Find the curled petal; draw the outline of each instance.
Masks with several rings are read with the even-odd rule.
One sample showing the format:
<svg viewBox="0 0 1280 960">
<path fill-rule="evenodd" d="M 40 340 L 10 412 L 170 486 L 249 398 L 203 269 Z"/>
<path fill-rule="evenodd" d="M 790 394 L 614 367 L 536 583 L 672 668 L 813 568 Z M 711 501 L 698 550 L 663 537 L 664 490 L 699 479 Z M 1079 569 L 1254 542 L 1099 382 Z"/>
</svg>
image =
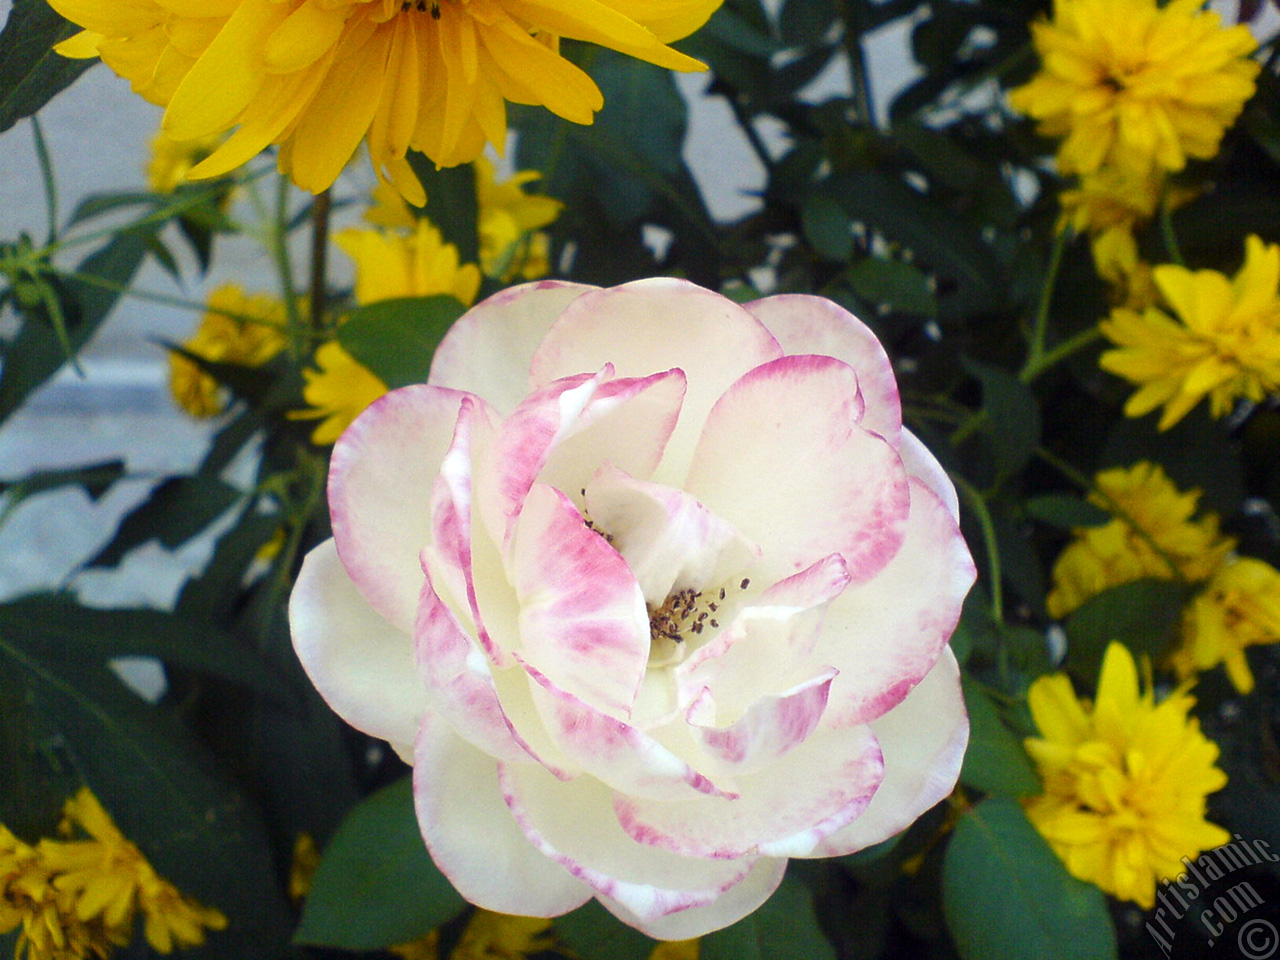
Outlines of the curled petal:
<svg viewBox="0 0 1280 960">
<path fill-rule="evenodd" d="M 617 901 L 598 893 L 597 898 L 613 914 L 621 920 L 651 937 L 664 940 L 682 940 L 696 938 L 728 926 L 747 916 L 764 903 L 777 888 L 784 877 L 787 862 L 785 858 L 760 857 L 756 859 L 749 874 L 710 904 L 692 908 L 650 920 L 642 918 Z"/>
<path fill-rule="evenodd" d="M 485 398 L 503 415 L 510 414 L 530 391 L 529 370 L 530 360 L 547 331 L 569 303 L 582 294 L 596 288 L 562 281 L 543 280 L 502 290 L 473 307 L 453 324 L 433 355 L 428 383 L 474 393 Z"/>
<path fill-rule="evenodd" d="M 816 662 L 833 666 L 842 672 L 833 686 L 825 723 L 866 723 L 897 705 L 935 664 L 958 622 L 963 601 L 977 574 L 971 556 L 949 507 L 920 480 L 910 479 L 911 511 L 906 540 L 891 564 L 869 583 L 851 585 L 828 609 L 827 618 L 813 654 Z"/>
<path fill-rule="evenodd" d="M 770 330 L 788 355 L 807 354 L 829 356 L 844 362 L 855 371 L 866 408 L 860 423 L 864 428 L 878 433 L 896 447 L 901 427 L 901 411 L 899 391 L 889 357 L 873 332 L 859 319 L 837 304 L 824 298 L 802 294 L 783 294 L 754 301 L 743 305 Z"/>
<path fill-rule="evenodd" d="M 565 784 L 535 765 L 498 765 L 504 800 L 529 842 L 549 858 L 597 892 L 622 904 L 639 917 L 649 920 L 710 903 L 747 876 L 755 858 L 721 861 L 681 857 L 652 847 L 639 846 L 623 832 L 613 814 L 608 787 L 589 777 L 581 777 Z"/>
<path fill-rule="evenodd" d="M 509 550 L 512 583 L 519 605 L 520 655 L 523 661 L 591 706 L 615 716 L 628 717 L 645 673 L 649 652 L 649 623 L 643 595 L 624 559 L 597 533 L 585 526 L 583 518 L 564 493 L 548 486 L 536 483 L 525 500 Z"/>
<path fill-rule="evenodd" d="M 439 718 L 429 714 L 424 717 L 415 747 L 413 781 L 416 813 L 425 843 L 438 867 L 468 901 L 489 910 L 517 915 L 551 917 L 573 910 L 591 898 L 592 889 L 532 846 L 504 804 L 498 778 L 498 762 L 455 736 Z"/>
<path fill-rule="evenodd" d="M 418 595 L 422 584 L 420 553 L 432 538 L 431 498 L 434 481 L 452 444 L 455 426 L 465 393 L 418 384 L 385 394 L 361 414 L 335 444 L 330 466 L 328 491 L 335 545 L 345 567 L 367 602 L 407 634 L 412 632 Z"/>
<path fill-rule="evenodd" d="M 684 488 L 762 547 L 764 556 L 755 570 L 772 581 L 790 576 L 830 553 L 841 554 L 855 583 L 869 580 L 894 557 L 903 539 L 908 511 L 907 476 L 896 451 L 886 440 L 855 423 L 862 411 L 855 373 L 845 363 L 826 357 L 790 356 L 758 366 L 733 384 L 710 411 Z"/>
<path fill-rule="evenodd" d="M 456 619 L 434 590 L 428 570 L 419 607 L 416 634 L 416 661 L 421 678 L 430 690 L 433 708 L 464 740 L 495 758 L 526 763 L 532 756 L 514 732 L 501 703 L 488 660 L 474 642 L 464 634 Z"/>
<path fill-rule="evenodd" d="M 721 711 L 739 716 L 760 698 L 775 695 L 812 677 L 813 653 L 828 605 L 845 589 L 850 579 L 843 558 L 833 554 L 792 577 L 773 585 L 735 616 L 727 628 L 674 669 L 678 702 L 689 705 L 707 689 Z"/>
<path fill-rule="evenodd" d="M 808 681 L 778 695 L 765 697 L 750 706 L 742 716 L 728 725 L 715 725 L 715 706 L 708 690 L 689 707 L 687 718 L 702 749 L 737 776 L 759 770 L 773 763 L 803 742 L 817 727 L 827 704 L 830 687 L 837 671 L 828 668 Z"/>
<path fill-rule="evenodd" d="M 626 794 L 664 800 L 731 795 L 695 769 L 665 746 L 638 728 L 595 710 L 572 694 L 560 689 L 533 668 L 525 666 L 534 683 L 530 688 L 540 715 L 556 744 L 572 762 L 610 786 Z"/>
<path fill-rule="evenodd" d="M 951 792 L 957 780 L 968 741 L 969 724 L 962 697 L 958 663 L 948 648 L 924 680 L 895 708 L 871 723 L 885 756 L 885 778 L 868 808 L 850 825 L 826 838 L 807 856 L 820 857 L 845 855 L 895 836 Z"/>
<path fill-rule="evenodd" d="M 613 531 L 612 547 L 625 558 L 639 583 L 647 603 L 658 607 L 673 591 L 719 584 L 746 568 L 760 555 L 760 549 L 688 494 L 671 487 L 639 480 L 607 463 L 586 487 L 585 500 L 592 522 L 602 531 Z"/>
<path fill-rule="evenodd" d="M 294 647 L 309 678 L 332 708 L 351 725 L 364 732 L 389 741 L 403 755 L 407 755 L 415 737 L 418 721 L 426 705 L 426 693 L 413 670 L 413 648 L 410 636 L 389 623 L 365 601 L 340 562 L 333 540 L 326 540 L 307 554 L 290 599 L 289 616 Z"/>
<path fill-rule="evenodd" d="M 941 498 L 958 524 L 960 516 L 958 496 L 954 485 L 942 466 L 924 444 L 910 431 L 904 428 L 901 433 L 899 452 L 908 474 L 919 479 Z"/>
<path fill-rule="evenodd" d="M 697 800 L 660 802 L 620 793 L 615 796 L 614 807 L 623 828 L 636 842 L 690 857 L 733 859 L 758 853 L 765 856 L 807 856 L 822 840 L 854 821 L 866 808 L 884 776 L 884 761 L 876 739 L 868 726 L 832 730 L 819 730 L 764 770 L 736 778 L 741 791 L 737 798 L 705 797 Z"/>
<path fill-rule="evenodd" d="M 548 332 L 532 358 L 530 373 L 534 385 L 544 385 L 562 377 L 600 368 L 606 361 L 615 363 L 619 377 L 637 377 L 675 368 L 683 370 L 689 385 L 680 420 L 655 478 L 681 486 L 701 426 L 713 403 L 734 380 L 753 367 L 783 354 L 772 335 L 749 313 L 726 298 L 679 279 L 652 278 L 586 293 L 572 302 Z"/>
</svg>

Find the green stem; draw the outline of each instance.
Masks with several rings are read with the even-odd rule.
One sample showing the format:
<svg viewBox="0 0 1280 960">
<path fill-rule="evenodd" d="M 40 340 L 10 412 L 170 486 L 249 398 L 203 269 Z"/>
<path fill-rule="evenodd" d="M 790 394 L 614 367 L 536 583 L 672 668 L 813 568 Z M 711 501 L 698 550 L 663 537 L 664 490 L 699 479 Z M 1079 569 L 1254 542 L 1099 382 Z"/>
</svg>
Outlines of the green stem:
<svg viewBox="0 0 1280 960">
<path fill-rule="evenodd" d="M 1134 518 L 1127 510 L 1098 486 L 1088 477 L 1069 463 L 1042 447 L 1036 447 L 1035 454 L 1078 486 L 1095 496 L 1107 511 L 1125 523 L 1133 533 L 1147 545 L 1167 566 L 1176 580 L 1185 584 L 1188 580 L 1175 560 Z"/>
<path fill-rule="evenodd" d="M 961 445 L 986 424 L 989 416 L 987 410 L 984 408 L 969 414 L 951 434 L 949 441 L 954 448 Z"/>
<path fill-rule="evenodd" d="M 1020 378 L 1025 374 L 1027 369 L 1039 363 L 1044 351 L 1049 314 L 1053 295 L 1065 247 L 1073 235 L 1069 228 L 1058 232 L 1052 249 L 1033 324 L 1029 353 Z"/>
<path fill-rule="evenodd" d="M 287 236 L 291 193 L 291 185 L 288 176 L 281 174 L 278 179 L 275 211 L 268 224 L 267 243 L 276 266 L 289 325 L 290 356 L 296 362 L 300 362 L 304 356 L 307 331 L 299 309 L 297 289 L 294 283 Z"/>
<path fill-rule="evenodd" d="M 1034 363 L 1030 357 L 1019 375 L 1019 380 L 1025 384 L 1029 384 L 1041 374 L 1076 353 L 1086 348 L 1102 338 L 1101 330 L 1095 325 L 1080 331 L 1044 353 Z"/>
<path fill-rule="evenodd" d="M 315 196 L 312 209 L 312 233 L 310 269 L 310 292 L 309 296 L 310 310 L 309 322 L 312 331 L 320 330 L 323 323 L 327 298 L 327 258 L 329 223 L 331 207 L 331 191 L 327 189 Z"/>
<path fill-rule="evenodd" d="M 1001 561 L 993 522 L 984 498 L 980 492 L 962 477 L 954 473 L 948 473 L 952 481 L 970 509 L 974 514 L 980 526 L 988 559 L 992 609 L 992 618 L 997 625 L 1004 625 Z"/>
<path fill-rule="evenodd" d="M 40 167 L 44 190 L 48 225 L 46 245 L 53 243 L 57 235 L 58 215 L 58 196 L 51 158 L 38 117 L 34 115 L 30 118 L 32 123 L 34 143 Z"/>
<path fill-rule="evenodd" d="M 859 4 L 863 0 L 838 0 L 838 8 L 844 26 L 843 42 L 849 61 L 853 96 L 858 119 L 868 127 L 875 128 L 876 120 L 868 67 L 862 41 L 864 27 Z"/>
<path fill-rule="evenodd" d="M 92 274 L 72 271 L 61 274 L 64 278 L 111 291 L 120 295 L 197 312 L 204 312 L 207 308 L 207 304 L 203 302 L 153 291 L 141 289 Z M 217 310 L 218 314 L 245 324 L 252 324 L 284 330 L 285 325 L 260 317 L 223 310 Z"/>
</svg>

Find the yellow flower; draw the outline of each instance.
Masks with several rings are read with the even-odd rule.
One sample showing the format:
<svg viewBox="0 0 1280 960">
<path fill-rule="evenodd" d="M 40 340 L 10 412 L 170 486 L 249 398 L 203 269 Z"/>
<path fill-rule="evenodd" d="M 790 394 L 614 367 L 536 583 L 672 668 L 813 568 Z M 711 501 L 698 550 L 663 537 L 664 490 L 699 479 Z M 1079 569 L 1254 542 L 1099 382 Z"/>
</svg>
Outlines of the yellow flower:
<svg viewBox="0 0 1280 960">
<path fill-rule="evenodd" d="M 150 141 L 150 155 L 147 167 L 147 178 L 148 188 L 152 193 L 167 194 L 173 193 L 179 185 L 186 182 L 188 172 L 201 161 L 214 152 L 224 138 L 220 134 L 181 142 L 173 141 L 160 130 Z"/>
<path fill-rule="evenodd" d="M 1179 676 L 1186 679 L 1222 663 L 1234 687 L 1243 695 L 1251 692 L 1255 683 L 1243 650 L 1247 646 L 1280 642 L 1280 572 L 1263 561 L 1251 558 L 1237 558 L 1222 566 L 1184 611 L 1181 645 L 1169 659 Z"/>
<path fill-rule="evenodd" d="M 1210 512 L 1193 521 L 1200 490 L 1179 491 L 1160 466 L 1144 461 L 1129 468 L 1116 468 L 1097 473 L 1090 501 L 1116 515 L 1103 526 L 1079 528 L 1055 564 L 1052 575 L 1054 585 L 1045 603 L 1050 616 L 1061 619 L 1101 591 L 1143 578 L 1180 579 L 1196 582 L 1208 579 L 1235 547 L 1234 539 L 1221 536 L 1218 516 Z"/>
<path fill-rule="evenodd" d="M 467 925 L 457 946 L 451 955 L 451 960 L 522 960 L 530 954 L 550 950 L 555 944 L 555 936 L 549 932 L 552 921 L 544 918 L 513 916 L 477 908 Z"/>
<path fill-rule="evenodd" d="M 300 831 L 295 840 L 288 882 L 288 891 L 291 901 L 298 902 L 305 898 L 310 889 L 312 881 L 320 860 L 319 852 L 314 839 L 310 833 Z"/>
<path fill-rule="evenodd" d="M 443 242 L 440 231 L 426 219 L 417 219 L 412 233 L 405 235 L 393 231 L 350 228 L 341 232 L 334 238 L 337 245 L 355 261 L 355 300 L 361 305 L 387 299 L 445 294 L 452 295 L 468 307 L 474 301 L 481 283 L 480 269 L 474 264 L 460 265 L 456 246 Z"/>
<path fill-rule="evenodd" d="M 143 912 L 145 934 L 153 949 L 169 954 L 174 946 L 197 946 L 205 942 L 205 929 L 222 930 L 228 922 L 220 912 L 185 897 L 170 883 L 159 876 L 134 844 L 125 838 L 91 792 L 83 787 L 65 806 L 60 832 L 69 837 L 78 829 L 90 839 L 42 840 L 34 847 L 22 843 L 0 824 L 0 934 L 22 925 L 16 956 L 36 960 L 67 960 L 109 956 L 114 947 L 129 943 L 137 910 Z"/>
<path fill-rule="evenodd" d="M 394 230 L 398 229 L 410 231 L 415 229 L 418 218 L 397 190 L 390 184 L 380 181 L 371 192 L 372 203 L 363 215 L 363 219 L 372 225 Z"/>
<path fill-rule="evenodd" d="M 260 366 L 275 357 L 287 344 L 282 330 L 287 321 L 284 303 L 267 295 L 247 295 L 237 285 L 227 284 L 212 292 L 196 334 L 182 346 L 185 350 L 210 361 L 230 363 L 248 367 Z M 193 417 L 204 418 L 216 416 L 225 410 L 225 396 L 216 380 L 204 372 L 190 359 L 177 353 L 170 353 L 170 387 L 176 403 Z"/>
<path fill-rule="evenodd" d="M 1224 787 L 1227 777 L 1216 765 L 1219 748 L 1200 731 L 1198 721 L 1188 715 L 1195 701 L 1181 687 L 1157 705 L 1148 682 L 1144 693 L 1133 657 L 1125 647 L 1113 642 L 1105 653 L 1094 706 L 1077 698 L 1065 673 L 1043 676 L 1032 684 L 1027 698 L 1040 738 L 1029 738 L 1025 744 L 1043 779 L 1044 793 L 1026 801 L 1026 814 L 1074 876 L 1145 908 L 1153 907 L 1157 878 L 1177 876 L 1183 869 L 1179 859 L 1230 841 L 1227 831 L 1205 820 L 1206 796 Z"/>
<path fill-rule="evenodd" d="M 405 960 L 439 960 L 439 930 L 432 930 L 425 936 L 409 942 L 393 945 L 388 948 L 389 952 Z"/>
<path fill-rule="evenodd" d="M 167 107 L 163 127 L 172 139 L 186 141 L 239 127 L 229 140 L 191 173 L 196 178 L 225 174 L 273 144 L 280 144 L 279 165 L 299 186 L 317 193 L 331 185 L 364 139 L 379 176 L 388 178 L 418 207 L 426 198 L 404 155 L 409 148 L 420 150 L 441 167 L 474 160 L 488 141 L 501 151 L 506 139 L 506 101 L 540 104 L 572 122 L 590 123 L 604 101 L 593 80 L 557 52 L 561 36 L 599 44 L 666 68 L 698 71 L 703 65 L 667 46 L 703 25 L 722 0 L 670 0 L 660 3 L 612 0 L 572 5 L 551 0 L 209 0 L 50 0 L 57 12 L 89 31 L 58 47 L 68 56 L 99 55 L 141 95 Z"/>
<path fill-rule="evenodd" d="M 1041 134 L 1064 138 L 1057 156 L 1062 173 L 1089 174 L 1104 166 L 1122 167 L 1144 176 L 1154 170 L 1181 171 L 1188 158 L 1210 159 L 1217 151 L 1224 131 L 1233 123 L 1252 92 L 1259 65 L 1245 58 L 1257 47 L 1247 27 L 1239 25 L 1224 29 L 1216 12 L 1202 10 L 1203 0 L 1174 0 L 1160 7 L 1155 0 L 1055 0 L 1053 18 L 1032 24 L 1033 40 L 1043 65 L 1032 81 L 1010 93 L 1010 106 L 1038 121 Z"/>
<path fill-rule="evenodd" d="M 478 211 L 478 225 L 481 268 L 485 275 L 509 282 L 515 279 L 533 280 L 550 272 L 547 261 L 548 237 L 533 233 L 557 220 L 564 206 L 560 201 L 544 196 L 524 194 L 522 186 L 541 177 L 540 172 L 529 170 L 518 172 L 501 184 L 496 183 L 494 167 L 486 157 L 480 156 L 474 162 Z"/>
<path fill-rule="evenodd" d="M 1138 417 L 1164 405 L 1158 428 L 1164 431 L 1178 422 L 1205 397 L 1209 398 L 1211 415 L 1218 418 L 1228 413 L 1237 397 L 1258 401 L 1280 389 L 1280 247 L 1250 235 L 1246 241 L 1245 262 L 1233 279 L 1213 270 L 1192 271 L 1171 264 L 1154 268 L 1154 281 L 1174 316 L 1152 306 L 1141 313 L 1119 307 L 1101 325 L 1102 332 L 1119 347 L 1102 354 L 1101 367 L 1140 386 L 1123 408 L 1129 417 Z"/>
<path fill-rule="evenodd" d="M 314 359 L 318 370 L 303 370 L 305 383 L 303 395 L 311 409 L 289 412 L 290 419 L 322 419 L 313 432 L 311 442 L 321 446 L 332 444 L 366 407 L 388 391 L 385 383 L 345 351 L 337 341 L 330 341 L 317 349 Z"/>
<path fill-rule="evenodd" d="M 686 940 L 661 942 L 651 953 L 649 960 L 699 960 L 700 952 L 700 941 L 696 939 Z"/>
</svg>

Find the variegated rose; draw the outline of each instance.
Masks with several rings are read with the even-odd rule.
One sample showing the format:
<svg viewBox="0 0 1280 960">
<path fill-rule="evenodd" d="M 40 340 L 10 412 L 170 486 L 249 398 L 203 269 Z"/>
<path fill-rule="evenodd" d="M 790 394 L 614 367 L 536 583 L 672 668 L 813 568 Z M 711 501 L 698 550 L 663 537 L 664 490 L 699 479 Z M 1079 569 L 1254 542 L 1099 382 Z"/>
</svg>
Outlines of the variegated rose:
<svg viewBox="0 0 1280 960">
<path fill-rule="evenodd" d="M 841 855 L 889 838 L 950 792 L 969 734 L 956 661 L 946 646 L 975 570 L 958 528 L 955 491 L 934 458 L 901 424 L 898 388 L 884 349 L 864 324 L 827 299 L 779 295 L 742 305 L 683 281 L 657 278 L 605 289 L 549 281 L 506 290 L 460 318 L 435 354 L 428 384 L 394 390 L 369 407 L 334 447 L 329 486 L 334 537 L 308 555 L 290 603 L 297 653 L 323 696 L 351 725 L 387 741 L 413 766 L 417 816 L 430 854 L 463 895 L 482 907 L 513 914 L 555 917 L 595 897 L 624 921 L 658 938 L 695 937 L 738 920 L 762 903 L 781 880 L 788 858 Z"/>
</svg>

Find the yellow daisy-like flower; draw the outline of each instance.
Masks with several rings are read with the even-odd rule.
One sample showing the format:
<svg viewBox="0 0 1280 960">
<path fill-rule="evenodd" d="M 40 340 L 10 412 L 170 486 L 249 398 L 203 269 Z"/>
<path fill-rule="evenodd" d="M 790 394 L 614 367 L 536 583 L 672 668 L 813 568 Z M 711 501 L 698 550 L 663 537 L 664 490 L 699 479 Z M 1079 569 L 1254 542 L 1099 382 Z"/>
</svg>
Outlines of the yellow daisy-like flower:
<svg viewBox="0 0 1280 960">
<path fill-rule="evenodd" d="M 386 230 L 348 229 L 336 234 L 335 241 L 355 262 L 355 300 L 361 305 L 387 299 L 449 294 L 468 306 L 475 300 L 482 279 L 479 268 L 474 264 L 460 265 L 457 246 L 443 242 L 440 231 L 425 218 L 416 220 L 412 233 L 406 234 Z"/>
<path fill-rule="evenodd" d="M 130 942 L 136 912 L 143 912 L 145 936 L 155 950 L 168 954 L 175 947 L 203 945 L 206 931 L 226 928 L 225 916 L 182 895 L 172 884 L 159 876 L 137 847 L 122 834 L 93 794 L 85 787 L 65 804 L 61 833 L 68 838 L 78 831 L 88 835 L 88 839 L 42 840 L 34 847 L 21 842 L 0 824 L 0 934 L 22 926 L 16 956 L 30 960 L 83 960 L 88 957 L 108 958 L 114 947 Z"/>
<path fill-rule="evenodd" d="M 182 142 L 174 141 L 159 130 L 150 142 L 150 153 L 146 171 L 148 188 L 152 193 L 171 194 L 182 184 L 186 182 L 188 173 L 203 160 L 215 151 L 224 138 L 220 134 Z"/>
<path fill-rule="evenodd" d="M 272 360 L 287 345 L 283 330 L 287 320 L 285 305 L 277 299 L 263 294 L 248 295 L 236 284 L 227 284 L 210 293 L 205 313 L 195 335 L 182 346 L 185 350 L 210 361 L 230 363 L 248 367 L 257 367 Z M 178 353 L 171 353 L 169 359 L 171 392 L 178 406 L 194 417 L 205 418 L 217 416 L 225 410 L 225 395 L 217 381 L 190 359 Z"/>
<path fill-rule="evenodd" d="M 1164 177 L 1157 173 L 1138 175 L 1124 168 L 1106 167 L 1080 178 L 1078 186 L 1063 191 L 1059 198 L 1062 211 L 1058 223 L 1059 231 L 1069 227 L 1077 234 L 1089 234 L 1096 268 L 1100 276 L 1109 283 L 1116 284 L 1135 269 L 1139 260 L 1137 245 L 1133 235 L 1135 228 L 1149 220 L 1158 208 L 1163 190 Z"/>
<path fill-rule="evenodd" d="M 1280 642 L 1280 572 L 1265 562 L 1252 558 L 1236 558 L 1222 566 L 1184 611 L 1181 644 L 1170 657 L 1171 665 L 1182 679 L 1190 678 L 1221 663 L 1236 690 L 1243 694 L 1251 692 L 1255 683 L 1243 650 L 1248 646 Z"/>
<path fill-rule="evenodd" d="M 1089 174 L 1104 166 L 1122 167 L 1144 176 L 1154 170 L 1181 171 L 1188 158 L 1208 159 L 1215 155 L 1223 135 L 1253 93 L 1259 64 L 1247 59 L 1257 45 L 1246 26 L 1223 27 L 1217 13 L 1203 10 L 1203 0 L 1174 0 L 1160 7 L 1155 0 L 1055 0 L 1053 19 L 1032 24 L 1033 41 L 1042 61 L 1041 71 L 1028 83 L 1009 94 L 1012 107 L 1038 121 L 1041 134 L 1064 138 L 1057 156 L 1062 173 Z"/>
<path fill-rule="evenodd" d="M 1233 279 L 1213 270 L 1192 271 L 1172 264 L 1154 268 L 1154 282 L 1174 316 L 1153 306 L 1141 312 L 1120 308 L 1099 326 L 1103 333 L 1119 348 L 1104 352 L 1099 361 L 1102 368 L 1140 386 L 1123 408 L 1129 417 L 1138 417 L 1164 405 L 1158 428 L 1163 431 L 1177 423 L 1205 397 L 1209 398 L 1211 415 L 1221 418 L 1239 397 L 1257 402 L 1280 389 L 1280 247 L 1250 235 L 1246 241 L 1245 262 Z"/>
<path fill-rule="evenodd" d="M 1130 468 L 1116 468 L 1097 473 L 1090 501 L 1116 515 L 1103 526 L 1080 528 L 1058 559 L 1052 572 L 1053 588 L 1046 600 L 1047 611 L 1054 618 L 1065 617 L 1092 597 L 1109 588 L 1145 578 L 1180 579 L 1196 582 L 1208 579 L 1235 547 L 1235 539 L 1221 535 L 1218 516 L 1210 512 L 1193 521 L 1200 490 L 1179 491 L 1160 466 L 1144 460 Z"/>
<path fill-rule="evenodd" d="M 523 193 L 523 186 L 540 178 L 541 173 L 531 170 L 520 171 L 502 183 L 496 183 L 494 167 L 485 156 L 475 159 L 480 265 L 485 275 L 509 282 L 515 279 L 532 280 L 549 273 L 547 258 L 549 241 L 546 235 L 534 233 L 556 221 L 563 208 L 563 203 L 550 197 Z"/>
<path fill-rule="evenodd" d="M 1045 675 L 1033 683 L 1028 694 L 1030 710 L 1041 737 L 1028 739 L 1025 744 L 1041 775 L 1045 793 L 1025 801 L 1026 814 L 1074 876 L 1145 908 L 1153 907 L 1157 878 L 1177 876 L 1183 869 L 1179 859 L 1230 841 L 1228 832 L 1205 820 L 1206 797 L 1226 785 L 1227 777 L 1216 765 L 1219 748 L 1200 731 L 1198 721 L 1188 715 L 1195 702 L 1181 687 L 1157 705 L 1148 682 L 1143 692 L 1134 658 L 1124 646 L 1112 642 L 1105 654 L 1094 705 L 1077 698 L 1066 674 Z"/>
<path fill-rule="evenodd" d="M 317 348 L 314 358 L 317 370 L 303 370 L 305 385 L 302 394 L 310 409 L 289 412 L 290 419 L 318 419 L 322 421 L 312 433 L 312 442 L 320 446 L 333 444 L 352 421 L 368 406 L 389 390 L 384 382 L 354 358 L 336 341 L 330 341 Z"/>
<path fill-rule="evenodd" d="M 501 151 L 506 143 L 506 101 L 542 105 L 572 122 L 590 123 L 604 98 L 590 77 L 558 53 L 560 37 L 589 41 L 673 70 L 701 70 L 704 66 L 667 45 L 701 27 L 723 0 L 665 0 L 660 3 L 612 0 L 573 5 L 549 0 L 67 0 L 49 0 L 58 13 L 89 31 L 58 47 L 66 56 L 97 54 L 143 96 L 166 107 L 164 130 L 175 140 L 190 140 L 238 128 L 226 143 L 191 172 L 197 178 L 226 174 L 273 144 L 280 144 L 279 165 L 299 186 L 317 193 L 331 185 L 364 139 L 376 170 L 419 207 L 426 198 L 404 155 L 412 147 L 444 167 L 475 159 L 488 141 Z"/>
</svg>

